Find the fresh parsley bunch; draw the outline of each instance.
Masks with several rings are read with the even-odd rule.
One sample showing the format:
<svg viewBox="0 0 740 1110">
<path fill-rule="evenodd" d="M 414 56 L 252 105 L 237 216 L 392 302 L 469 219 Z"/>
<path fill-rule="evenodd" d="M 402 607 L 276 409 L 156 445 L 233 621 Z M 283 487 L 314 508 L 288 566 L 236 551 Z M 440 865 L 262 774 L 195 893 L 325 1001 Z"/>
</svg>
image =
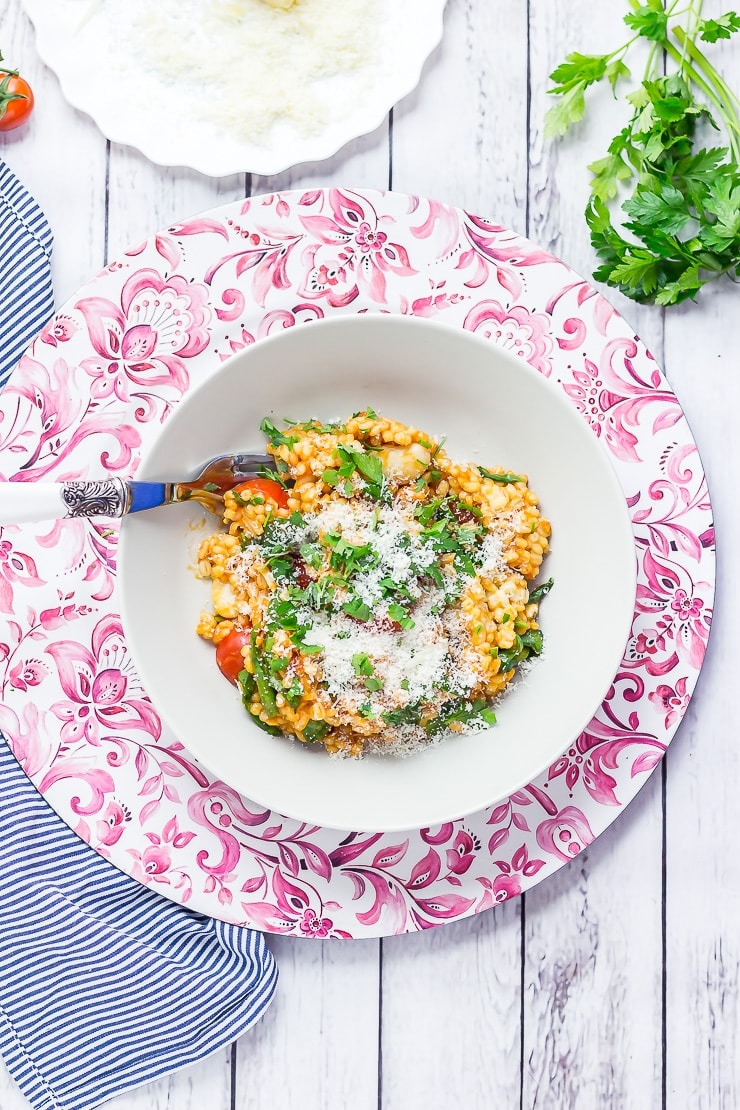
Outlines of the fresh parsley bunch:
<svg viewBox="0 0 740 1110">
<path fill-rule="evenodd" d="M 702 286 L 725 273 L 736 280 L 740 275 L 740 101 L 704 54 L 701 44 L 729 38 L 740 30 L 740 16 L 732 10 L 716 19 L 702 18 L 703 0 L 640 0 L 629 0 L 630 11 L 623 20 L 634 34 L 608 55 L 571 54 L 549 76 L 554 85 L 548 91 L 558 98 L 546 115 L 545 136 L 560 137 L 585 114 L 585 91 L 597 82 L 608 81 L 614 92 L 631 76 L 624 59 L 635 42 L 645 38 L 652 44 L 641 84 L 626 97 L 633 109 L 629 123 L 611 141 L 606 156 L 591 164 L 590 195 L 585 214 L 593 246 L 601 261 L 593 276 L 639 302 L 669 305 L 695 298 Z M 697 147 L 696 131 L 700 120 L 725 131 L 727 146 Z M 615 226 L 611 204 L 622 186 L 632 193 L 621 206 L 627 217 Z M 672 72 L 663 74 L 664 61 Z"/>
</svg>

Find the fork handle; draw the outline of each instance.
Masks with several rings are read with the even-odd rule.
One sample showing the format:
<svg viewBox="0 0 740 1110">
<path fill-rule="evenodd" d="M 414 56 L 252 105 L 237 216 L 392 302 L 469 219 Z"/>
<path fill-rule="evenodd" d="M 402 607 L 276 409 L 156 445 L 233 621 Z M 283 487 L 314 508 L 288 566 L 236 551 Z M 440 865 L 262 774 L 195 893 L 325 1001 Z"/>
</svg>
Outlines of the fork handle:
<svg viewBox="0 0 740 1110">
<path fill-rule="evenodd" d="M 20 524 L 79 517 L 118 518 L 130 513 L 168 503 L 171 484 L 165 483 L 126 481 L 117 477 L 98 481 L 71 481 L 60 483 L 26 482 L 12 482 L 0 483 L 0 525 Z"/>
</svg>

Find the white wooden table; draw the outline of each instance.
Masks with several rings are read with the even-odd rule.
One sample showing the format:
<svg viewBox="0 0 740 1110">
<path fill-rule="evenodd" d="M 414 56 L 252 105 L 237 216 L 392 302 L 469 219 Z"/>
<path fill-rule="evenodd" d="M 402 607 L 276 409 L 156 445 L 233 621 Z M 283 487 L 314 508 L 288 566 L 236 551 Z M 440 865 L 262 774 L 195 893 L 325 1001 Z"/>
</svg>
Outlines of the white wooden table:
<svg viewBox="0 0 740 1110">
<path fill-rule="evenodd" d="M 667 758 L 618 822 L 570 865 L 528 894 L 476 918 L 428 933 L 379 941 L 313 943 L 282 938 L 270 940 L 282 974 L 277 998 L 261 1024 L 233 1046 L 202 1064 L 112 1101 L 110 1110 L 347 1110 L 439 1110 L 460 1106 L 500 1110 L 527 1108 L 733 1110 L 740 1105 L 740 809 L 734 784 L 740 781 L 740 747 L 733 704 L 740 579 L 729 555 L 740 532 L 737 504 L 740 438 L 732 433 L 735 403 L 740 407 L 740 292 L 725 282 L 688 307 L 664 312 L 611 297 L 666 370 L 702 451 L 715 508 L 720 557 L 718 603 L 707 661 L 692 705 Z M 491 217 L 530 237 L 588 276 L 593 261 L 582 214 L 587 184 L 586 163 L 603 153 L 612 123 L 591 124 L 574 140 L 556 147 L 541 136 L 548 74 L 569 50 L 606 50 L 622 39 L 623 4 L 612 0 L 449 0 L 444 41 L 425 69 L 421 85 L 374 134 L 356 141 L 331 160 L 266 179 L 247 175 L 212 180 L 188 170 L 158 168 L 135 151 L 108 143 L 90 120 L 70 107 L 35 52 L 33 32 L 18 0 L 0 0 L 0 50 L 30 78 L 38 97 L 32 127 L 0 139 L 0 153 L 45 208 L 55 235 L 54 275 L 57 299 L 63 301 L 110 258 L 160 227 L 247 194 L 318 183 L 390 188 L 439 198 Z M 0 1108 L 20 1110 L 27 1105 L 0 1065 Z M 719 53 L 731 83 L 740 88 L 740 43 Z"/>
</svg>

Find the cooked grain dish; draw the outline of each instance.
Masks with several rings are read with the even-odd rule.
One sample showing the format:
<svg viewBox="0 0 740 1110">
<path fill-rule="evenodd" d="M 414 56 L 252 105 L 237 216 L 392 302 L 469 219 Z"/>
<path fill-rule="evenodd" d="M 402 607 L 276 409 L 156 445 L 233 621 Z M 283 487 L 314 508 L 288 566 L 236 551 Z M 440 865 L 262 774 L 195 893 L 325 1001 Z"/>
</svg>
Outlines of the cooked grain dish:
<svg viewBox="0 0 740 1110">
<path fill-rule="evenodd" d="M 224 494 L 224 528 L 201 542 L 197 574 L 212 581 L 212 611 L 202 613 L 196 631 L 216 646 L 216 659 L 223 673 L 240 687 L 245 709 L 262 728 L 354 757 L 368 750 L 401 754 L 449 733 L 485 728 L 496 722 L 492 705 L 526 660 L 541 653 L 544 639 L 538 625 L 539 602 L 552 585 L 551 580 L 531 589 L 548 549 L 550 528 L 524 475 L 451 460 L 438 438 L 366 410 L 341 423 L 287 423 L 283 430 L 266 418 L 261 425 L 277 468 L 275 477 L 253 479 Z"/>
</svg>

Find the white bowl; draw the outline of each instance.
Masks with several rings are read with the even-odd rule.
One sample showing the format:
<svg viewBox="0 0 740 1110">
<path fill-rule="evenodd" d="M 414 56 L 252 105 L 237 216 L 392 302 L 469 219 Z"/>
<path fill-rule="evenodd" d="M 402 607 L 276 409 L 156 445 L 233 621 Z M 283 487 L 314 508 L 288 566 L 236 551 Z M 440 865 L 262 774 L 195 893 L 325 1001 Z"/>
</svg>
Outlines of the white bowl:
<svg viewBox="0 0 740 1110">
<path fill-rule="evenodd" d="M 583 730 L 600 704 L 618 668 L 630 628 L 635 592 L 636 556 L 625 498 L 605 451 L 558 386 L 492 342 L 442 324 L 388 315 L 356 315 L 298 326 L 256 343 L 226 362 L 177 406 L 139 467 L 137 478 L 162 481 L 188 477 L 214 454 L 265 449 L 259 426 L 262 417 L 333 420 L 370 406 L 378 412 L 447 439 L 445 448 L 451 457 L 526 473 L 554 532 L 541 578 L 552 576 L 556 584 L 540 608 L 546 650 L 496 705 L 497 724 L 487 731 L 457 736 L 406 758 L 334 759 L 291 740 L 268 735 L 248 720 L 237 691 L 216 670 L 213 648 L 194 633 L 200 610 L 210 602 L 209 584 L 197 580 L 192 569 L 199 540 L 218 523 L 194 505 L 172 506 L 128 516 L 121 531 L 118 583 L 124 629 L 138 669 L 155 707 L 186 748 L 212 772 L 247 797 L 282 814 L 327 827 L 387 831 L 431 826 L 475 812 L 509 795 L 546 769 Z"/>
</svg>

